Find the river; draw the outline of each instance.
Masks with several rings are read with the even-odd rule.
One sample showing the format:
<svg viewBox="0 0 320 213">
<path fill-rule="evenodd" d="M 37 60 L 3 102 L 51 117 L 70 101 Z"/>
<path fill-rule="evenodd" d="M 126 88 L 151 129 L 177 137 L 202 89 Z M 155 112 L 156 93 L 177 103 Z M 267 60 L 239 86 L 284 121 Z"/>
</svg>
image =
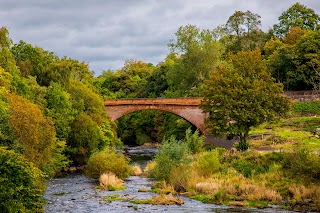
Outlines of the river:
<svg viewBox="0 0 320 213">
<path fill-rule="evenodd" d="M 198 201 L 184 197 L 180 197 L 184 200 L 184 204 L 180 205 L 162 205 L 134 204 L 130 203 L 130 199 L 145 199 L 157 195 L 151 192 L 137 192 L 141 189 L 151 189 L 152 179 L 136 176 L 131 176 L 125 180 L 126 189 L 121 191 L 106 191 L 96 189 L 99 180 L 85 177 L 83 174 L 71 174 L 64 177 L 51 179 L 48 183 L 47 189 L 44 198 L 46 199 L 47 203 L 45 207 L 45 212 L 78 213 L 97 213 L 108 212 L 112 213 L 131 212 L 180 212 L 187 213 L 196 212 L 198 213 L 213 212 L 289 212 L 276 209 L 252 209 L 236 207 L 232 207 L 210 204 L 204 204 Z M 143 166 L 147 159 L 148 161 L 154 153 L 155 149 L 146 148 L 148 149 L 130 149 L 128 152 L 134 162 L 137 162 Z M 124 200 L 110 202 L 104 201 L 107 196 L 118 196 Z"/>
</svg>

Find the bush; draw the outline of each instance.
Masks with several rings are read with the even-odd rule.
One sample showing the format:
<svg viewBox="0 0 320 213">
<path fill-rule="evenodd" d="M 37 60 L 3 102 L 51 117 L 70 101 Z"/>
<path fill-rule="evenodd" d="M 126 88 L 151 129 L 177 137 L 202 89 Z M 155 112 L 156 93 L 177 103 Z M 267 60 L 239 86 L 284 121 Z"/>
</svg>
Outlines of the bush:
<svg viewBox="0 0 320 213">
<path fill-rule="evenodd" d="M 172 168 L 181 164 L 183 164 L 189 162 L 189 158 L 188 157 L 190 153 L 187 144 L 183 142 L 178 140 L 173 136 L 168 140 L 163 141 L 161 146 L 159 152 L 156 154 L 155 159 L 156 164 L 152 172 L 151 172 L 154 177 L 159 180 L 168 180 L 169 175 Z"/>
<path fill-rule="evenodd" d="M 198 155 L 194 163 L 194 166 L 199 175 L 206 177 L 208 177 L 214 173 L 219 171 L 219 170 L 221 166 L 219 159 L 219 151 L 217 150 L 214 150 L 210 151 L 204 152 Z"/>
<path fill-rule="evenodd" d="M 11 150 L 7 150 L 0 146 L 0 208 L 1 212 L 43 212 L 44 201 L 42 195 L 45 189 L 43 182 L 44 176 L 42 172 L 31 163 L 26 160 L 25 158 Z"/>
<path fill-rule="evenodd" d="M 307 177 L 314 178 L 320 180 L 320 156 L 309 150 L 305 148 L 303 148 L 291 153 L 286 153 L 284 158 L 283 165 L 284 169 L 285 169 L 290 172 L 293 176 L 297 176 L 298 175 L 303 177 Z"/>
<path fill-rule="evenodd" d="M 192 134 L 191 128 L 186 129 L 185 140 L 190 150 L 193 154 L 202 152 L 203 150 L 204 140 L 204 136 L 200 136 L 198 130 L 197 130 Z"/>
<path fill-rule="evenodd" d="M 132 171 L 131 167 L 127 158 L 121 153 L 120 153 L 113 149 L 110 149 L 106 148 L 105 150 L 98 152 L 92 154 L 89 159 L 87 165 L 85 172 L 85 174 L 89 177 L 95 178 L 99 178 L 103 173 L 111 172 L 113 173 L 118 177 L 122 179 L 126 178 L 131 175 Z"/>
<path fill-rule="evenodd" d="M 175 191 L 180 192 L 191 191 L 196 188 L 195 187 L 200 178 L 198 174 L 193 168 L 190 164 L 182 164 L 182 165 L 175 167 L 172 168 L 170 172 L 169 179 L 169 184 L 173 187 Z"/>
<path fill-rule="evenodd" d="M 236 158 L 232 160 L 232 167 L 246 177 L 250 177 L 254 174 L 264 173 L 268 171 L 271 164 L 267 158 L 267 154 L 266 156 L 261 155 L 257 152 L 247 151 L 247 152 L 239 154 Z"/>
</svg>

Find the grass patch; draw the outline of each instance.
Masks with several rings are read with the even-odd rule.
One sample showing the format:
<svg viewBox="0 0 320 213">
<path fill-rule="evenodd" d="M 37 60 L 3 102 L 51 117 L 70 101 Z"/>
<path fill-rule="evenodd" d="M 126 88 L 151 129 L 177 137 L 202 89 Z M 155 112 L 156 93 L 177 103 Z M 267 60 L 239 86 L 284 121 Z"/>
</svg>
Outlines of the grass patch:
<svg viewBox="0 0 320 213">
<path fill-rule="evenodd" d="M 266 123 L 254 128 L 250 132 L 251 135 L 269 133 L 271 135 L 263 139 L 255 140 L 251 139 L 249 142 L 252 147 L 267 146 L 282 149 L 292 148 L 296 145 L 309 147 L 315 150 L 320 150 L 320 132 L 316 133 L 316 129 L 320 127 L 320 117 L 310 116 L 305 116 L 301 117 L 292 117 L 287 119 L 283 119 L 276 123 L 270 124 Z"/>
<path fill-rule="evenodd" d="M 134 204 L 144 204 L 161 205 L 181 205 L 185 202 L 180 198 L 176 198 L 171 194 L 164 195 L 166 194 L 162 194 L 153 197 L 149 199 L 143 199 L 131 200 L 130 202 Z"/>
<path fill-rule="evenodd" d="M 141 188 L 137 190 L 139 191 L 137 192 L 151 192 L 151 189 Z"/>
<path fill-rule="evenodd" d="M 265 208 L 267 207 L 269 203 L 265 201 L 249 201 L 248 204 L 248 206 L 256 208 Z"/>
<path fill-rule="evenodd" d="M 102 200 L 105 202 L 112 203 L 110 202 L 117 201 L 122 201 L 126 200 L 126 199 L 122 197 L 121 198 L 119 194 L 111 194 L 113 195 L 108 195 L 103 197 Z"/>
<path fill-rule="evenodd" d="M 58 193 L 54 193 L 51 195 L 58 196 L 63 196 L 67 194 L 69 194 L 69 192 L 62 192 Z"/>
</svg>

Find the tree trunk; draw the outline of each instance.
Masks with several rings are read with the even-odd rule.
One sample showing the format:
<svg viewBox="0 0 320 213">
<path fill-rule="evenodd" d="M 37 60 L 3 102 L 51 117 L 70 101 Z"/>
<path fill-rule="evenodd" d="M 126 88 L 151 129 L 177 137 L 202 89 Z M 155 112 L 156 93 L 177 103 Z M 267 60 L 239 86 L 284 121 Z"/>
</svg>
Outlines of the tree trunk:
<svg viewBox="0 0 320 213">
<path fill-rule="evenodd" d="M 241 134 L 243 133 L 239 134 L 239 136 L 240 140 L 236 147 L 237 150 L 240 151 L 244 151 L 248 149 L 249 148 L 249 144 L 247 142 L 248 132 L 244 132 L 246 133 Z"/>
</svg>

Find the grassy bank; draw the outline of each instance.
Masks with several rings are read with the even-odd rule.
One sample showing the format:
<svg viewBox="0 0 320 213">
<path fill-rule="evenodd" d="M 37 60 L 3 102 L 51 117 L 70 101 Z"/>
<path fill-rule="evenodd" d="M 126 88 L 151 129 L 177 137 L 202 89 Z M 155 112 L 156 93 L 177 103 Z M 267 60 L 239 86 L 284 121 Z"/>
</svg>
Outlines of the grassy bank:
<svg viewBox="0 0 320 213">
<path fill-rule="evenodd" d="M 174 139 L 166 140 L 148 170 L 148 175 L 160 181 L 156 185 L 158 193 L 181 193 L 206 203 L 264 208 L 275 205 L 279 208 L 301 211 L 318 211 L 320 207 L 320 156 L 313 151 L 320 150 L 320 141 L 317 129 L 320 125 L 319 110 L 311 104 L 307 106 L 313 110 L 306 110 L 305 105 L 299 103 L 299 107 L 294 107 L 290 117 L 271 124 L 266 123 L 250 131 L 251 137 L 249 141 L 251 148 L 245 152 L 240 152 L 218 148 L 211 150 L 200 150 L 194 153 L 188 146 L 188 141 L 178 141 Z M 259 152 L 254 149 L 263 146 L 271 150 L 275 148 L 276 152 Z M 193 145 L 203 143 L 200 136 L 195 139 Z"/>
<path fill-rule="evenodd" d="M 294 148 L 299 147 L 306 147 L 313 150 L 320 150 L 320 101 L 315 101 L 311 102 L 304 102 L 294 103 L 289 117 L 285 119 L 281 119 L 278 123 L 266 123 L 254 128 L 250 131 L 251 137 L 250 141 L 249 141 L 252 148 L 260 147 L 265 146 L 273 148 L 285 150 Z"/>
</svg>

